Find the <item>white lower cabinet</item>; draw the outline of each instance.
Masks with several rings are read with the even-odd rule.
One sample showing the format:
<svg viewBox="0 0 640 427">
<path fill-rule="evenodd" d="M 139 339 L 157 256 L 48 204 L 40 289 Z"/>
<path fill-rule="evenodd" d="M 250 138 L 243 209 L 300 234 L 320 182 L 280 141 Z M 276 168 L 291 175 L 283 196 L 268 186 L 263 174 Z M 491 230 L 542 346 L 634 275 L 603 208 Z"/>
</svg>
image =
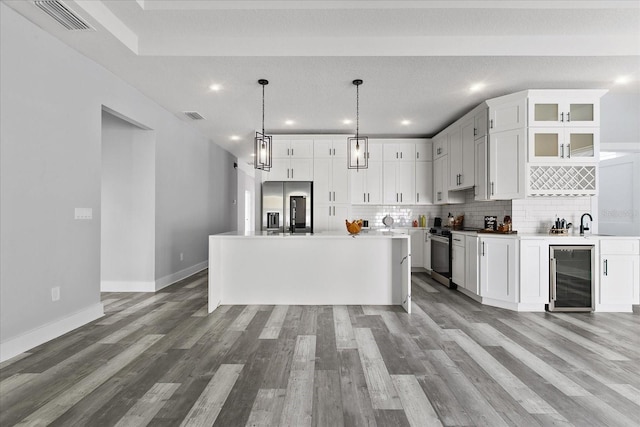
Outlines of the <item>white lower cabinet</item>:
<svg viewBox="0 0 640 427">
<path fill-rule="evenodd" d="M 465 238 L 465 289 L 477 296 L 480 292 L 479 288 L 478 273 L 478 246 L 479 238 L 476 236 L 471 236 L 467 235 Z"/>
<path fill-rule="evenodd" d="M 411 266 L 412 268 L 416 267 L 420 268 L 424 267 L 424 259 L 423 255 L 424 249 L 424 238 L 425 230 L 421 229 L 410 229 L 409 231 L 411 243 Z"/>
<path fill-rule="evenodd" d="M 480 237 L 480 293 L 484 302 L 500 307 L 515 309 L 518 298 L 517 294 L 518 268 L 518 258 L 519 254 L 518 245 L 518 239 L 505 237 Z"/>
<path fill-rule="evenodd" d="M 597 303 L 602 307 L 595 307 L 602 309 L 615 309 L 615 306 L 627 306 L 630 310 L 632 304 L 638 304 L 638 285 L 640 281 L 640 263 L 639 240 L 600 240 L 600 276 L 599 291 L 597 295 Z"/>
<path fill-rule="evenodd" d="M 539 308 L 540 304 L 549 304 L 549 242 L 544 240 L 528 240 L 524 239 L 520 241 L 520 295 L 519 302 L 523 304 L 523 308 L 528 304 L 534 304 L 531 308 Z"/>
<path fill-rule="evenodd" d="M 423 261 L 423 266 L 427 271 L 431 272 L 431 242 L 430 235 L 428 230 L 424 230 Z"/>
<path fill-rule="evenodd" d="M 453 283 L 461 287 L 466 288 L 465 283 L 465 236 L 458 233 L 453 233 L 452 238 L 451 254 L 452 267 L 451 276 Z"/>
</svg>

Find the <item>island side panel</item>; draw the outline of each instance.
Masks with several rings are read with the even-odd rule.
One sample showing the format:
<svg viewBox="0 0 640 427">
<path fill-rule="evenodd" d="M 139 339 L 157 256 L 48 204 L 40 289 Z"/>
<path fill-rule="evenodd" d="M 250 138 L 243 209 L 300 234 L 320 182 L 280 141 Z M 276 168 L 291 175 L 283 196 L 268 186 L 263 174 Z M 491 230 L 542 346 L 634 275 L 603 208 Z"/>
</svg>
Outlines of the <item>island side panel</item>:
<svg viewBox="0 0 640 427">
<path fill-rule="evenodd" d="M 393 238 L 330 238 L 293 236 L 284 238 L 221 238 L 220 258 L 216 261 L 222 264 L 222 304 L 262 304 L 341 305 L 345 304 L 398 305 L 402 304 L 402 291 L 393 289 L 398 282 L 393 279 Z"/>
<path fill-rule="evenodd" d="M 221 304 L 223 295 L 222 291 L 223 275 L 223 270 L 224 266 L 222 259 L 223 241 L 215 236 L 209 236 L 209 254 L 208 285 L 208 312 L 211 313 Z"/>
</svg>

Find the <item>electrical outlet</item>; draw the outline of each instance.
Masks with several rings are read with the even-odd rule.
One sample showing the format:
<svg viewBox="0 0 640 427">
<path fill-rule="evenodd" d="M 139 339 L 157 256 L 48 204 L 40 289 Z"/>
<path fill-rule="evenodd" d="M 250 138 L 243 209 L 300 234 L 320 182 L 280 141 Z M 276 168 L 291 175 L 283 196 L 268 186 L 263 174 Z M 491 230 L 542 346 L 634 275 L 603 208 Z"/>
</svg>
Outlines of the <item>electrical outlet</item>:
<svg viewBox="0 0 640 427">
<path fill-rule="evenodd" d="M 60 287 L 58 286 L 51 288 L 51 295 L 52 301 L 59 301 L 60 299 Z"/>
<path fill-rule="evenodd" d="M 74 217 L 74 219 L 87 220 L 91 220 L 92 218 L 92 208 L 75 208 Z"/>
<path fill-rule="evenodd" d="M 184 259 L 184 255 L 181 251 L 180 256 L 180 261 L 183 261 Z"/>
</svg>

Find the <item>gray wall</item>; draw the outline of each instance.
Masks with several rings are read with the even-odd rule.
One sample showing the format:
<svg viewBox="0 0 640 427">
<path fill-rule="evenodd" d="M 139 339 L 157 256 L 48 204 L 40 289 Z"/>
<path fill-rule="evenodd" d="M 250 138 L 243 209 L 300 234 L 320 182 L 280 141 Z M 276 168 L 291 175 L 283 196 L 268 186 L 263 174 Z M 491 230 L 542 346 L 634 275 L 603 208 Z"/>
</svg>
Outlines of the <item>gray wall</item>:
<svg viewBox="0 0 640 427">
<path fill-rule="evenodd" d="M 103 105 L 155 131 L 156 139 L 156 159 L 155 276 L 156 282 L 207 260 L 207 234 L 236 229 L 235 195 L 237 190 L 233 156 L 210 142 L 189 123 L 182 121 L 106 70 L 35 26 L 0 2 L 0 120 L 1 124 L 0 221 L 0 338 L 2 342 L 100 303 L 100 254 L 101 114 Z M 74 207 L 93 208 L 93 220 L 74 220 Z M 51 302 L 52 286 L 61 286 L 61 301 Z M 184 252 L 185 261 L 179 262 L 179 252 Z"/>
</svg>

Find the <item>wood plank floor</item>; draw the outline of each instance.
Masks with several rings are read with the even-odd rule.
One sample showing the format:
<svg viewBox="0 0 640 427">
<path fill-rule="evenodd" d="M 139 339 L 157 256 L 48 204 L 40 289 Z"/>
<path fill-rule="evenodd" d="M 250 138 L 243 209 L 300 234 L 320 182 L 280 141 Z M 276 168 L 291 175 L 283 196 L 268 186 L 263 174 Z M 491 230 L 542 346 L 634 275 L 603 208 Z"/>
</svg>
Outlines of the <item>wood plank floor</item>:
<svg viewBox="0 0 640 427">
<path fill-rule="evenodd" d="M 480 305 L 458 293 L 433 282 L 426 274 L 413 274 L 413 315 L 396 306 L 222 306 L 209 316 L 206 311 L 206 270 L 155 294 L 104 293 L 105 317 L 3 363 L 0 367 L 0 425 L 107 426 L 280 426 L 534 426 L 541 425 L 610 426 L 640 426 L 640 315 L 611 313 L 517 313 Z"/>
</svg>

